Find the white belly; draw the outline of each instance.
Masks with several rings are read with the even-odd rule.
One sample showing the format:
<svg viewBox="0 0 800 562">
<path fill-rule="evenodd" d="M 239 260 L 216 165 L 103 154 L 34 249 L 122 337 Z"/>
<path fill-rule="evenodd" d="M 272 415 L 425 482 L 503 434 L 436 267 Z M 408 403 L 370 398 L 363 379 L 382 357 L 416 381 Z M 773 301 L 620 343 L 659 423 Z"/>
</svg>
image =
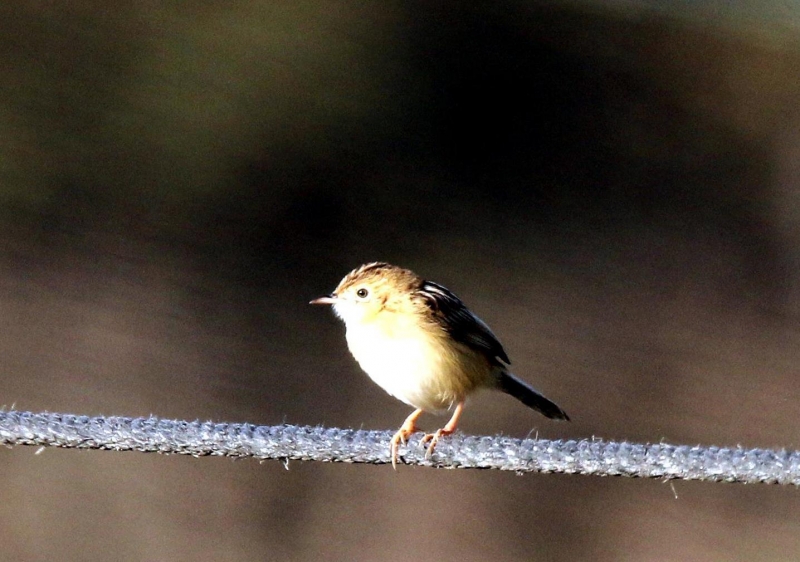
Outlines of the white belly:
<svg viewBox="0 0 800 562">
<path fill-rule="evenodd" d="M 374 381 L 391 395 L 412 406 L 433 412 L 445 411 L 464 399 L 467 392 L 471 389 L 461 364 L 464 358 L 446 347 L 439 338 L 423 335 L 412 331 L 401 337 L 389 337 L 374 326 L 347 327 L 347 338 L 349 349 L 361 367 Z"/>
</svg>

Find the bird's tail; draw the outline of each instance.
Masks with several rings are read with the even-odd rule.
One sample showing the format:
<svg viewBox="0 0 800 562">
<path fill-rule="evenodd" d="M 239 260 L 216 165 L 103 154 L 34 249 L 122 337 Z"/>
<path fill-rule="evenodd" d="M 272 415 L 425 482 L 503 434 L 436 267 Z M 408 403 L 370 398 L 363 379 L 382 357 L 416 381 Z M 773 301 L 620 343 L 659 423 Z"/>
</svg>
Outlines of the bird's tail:
<svg viewBox="0 0 800 562">
<path fill-rule="evenodd" d="M 511 373 L 503 372 L 498 376 L 498 388 L 504 392 L 516 398 L 527 406 L 539 412 L 548 418 L 569 421 L 569 416 L 560 407 Z"/>
</svg>

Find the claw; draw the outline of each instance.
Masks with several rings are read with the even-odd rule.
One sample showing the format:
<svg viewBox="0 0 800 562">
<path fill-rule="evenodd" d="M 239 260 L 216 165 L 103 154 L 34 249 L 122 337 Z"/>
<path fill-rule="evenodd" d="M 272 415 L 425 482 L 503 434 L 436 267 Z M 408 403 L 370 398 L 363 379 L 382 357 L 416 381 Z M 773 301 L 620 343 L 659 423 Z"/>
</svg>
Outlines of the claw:
<svg viewBox="0 0 800 562">
<path fill-rule="evenodd" d="M 423 446 L 428 442 L 425 458 L 430 459 L 435 448 L 439 441 L 442 436 L 452 434 L 456 430 L 448 430 L 447 428 L 443 428 L 438 430 L 432 434 L 427 434 L 422 438 L 421 443 Z"/>
<path fill-rule="evenodd" d="M 430 442 L 427 447 L 425 458 L 430 459 L 437 444 L 442 436 L 453 434 L 456 430 L 457 425 L 461 415 L 463 413 L 464 403 L 462 402 L 457 405 L 451 418 L 445 426 L 434 433 L 423 436 L 421 443 L 424 444 Z"/>
<path fill-rule="evenodd" d="M 391 441 L 391 458 L 392 466 L 396 471 L 397 461 L 397 456 L 400 442 L 404 445 L 406 444 L 406 436 L 401 428 L 393 437 Z"/>
<path fill-rule="evenodd" d="M 423 410 L 417 409 L 410 415 L 406 419 L 401 427 L 394 435 L 391 440 L 391 460 L 392 466 L 396 471 L 397 461 L 397 456 L 400 442 L 404 445 L 407 444 L 407 440 L 413 433 L 417 431 L 416 421 L 423 412 Z"/>
</svg>

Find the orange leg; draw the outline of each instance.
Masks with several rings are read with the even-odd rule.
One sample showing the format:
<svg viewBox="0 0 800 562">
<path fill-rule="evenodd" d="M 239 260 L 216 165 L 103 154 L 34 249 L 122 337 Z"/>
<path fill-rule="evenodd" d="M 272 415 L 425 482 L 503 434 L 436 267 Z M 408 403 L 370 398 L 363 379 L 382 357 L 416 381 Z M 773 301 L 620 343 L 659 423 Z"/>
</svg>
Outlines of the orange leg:
<svg viewBox="0 0 800 562">
<path fill-rule="evenodd" d="M 433 434 L 426 434 L 422 439 L 421 443 L 424 444 L 430 442 L 427 449 L 426 458 L 429 458 L 433 452 L 441 436 L 448 435 L 454 433 L 464 408 L 464 402 L 460 402 L 456 407 L 452 416 L 448 423 L 442 428 L 438 430 Z"/>
<path fill-rule="evenodd" d="M 408 416 L 402 425 L 400 429 L 396 432 L 391 441 L 391 447 L 392 467 L 396 470 L 397 453 L 401 441 L 404 445 L 410 436 L 417 431 L 416 423 L 418 419 L 423 413 L 423 409 L 417 409 Z"/>
</svg>

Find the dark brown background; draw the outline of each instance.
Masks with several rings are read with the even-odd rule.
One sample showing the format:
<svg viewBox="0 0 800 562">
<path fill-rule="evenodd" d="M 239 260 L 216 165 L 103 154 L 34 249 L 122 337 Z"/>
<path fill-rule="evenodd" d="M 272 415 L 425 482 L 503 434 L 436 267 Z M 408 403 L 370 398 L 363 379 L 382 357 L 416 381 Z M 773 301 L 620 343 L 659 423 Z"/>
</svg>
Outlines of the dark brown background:
<svg viewBox="0 0 800 562">
<path fill-rule="evenodd" d="M 800 269 L 800 34 L 791 13 L 720 11 L 724 3 L 652 11 L 632 3 L 617 12 L 590 4 L 508 3 L 502 8 L 457 8 L 430 3 L 2 3 L 0 18 L 0 401 L 25 410 L 392 429 L 410 411 L 371 383 L 347 354 L 342 327 L 329 312 L 306 305 L 359 263 L 382 258 L 409 267 L 457 292 L 501 337 L 518 373 L 563 405 L 574 423 L 550 423 L 503 395 L 478 395 L 464 417 L 465 432 L 726 445 L 798 448 Z M 800 497 L 794 488 L 675 482 L 674 489 L 659 481 L 335 465 L 243 461 L 19 448 L 0 452 L 0 557 L 11 560 L 637 560 L 794 560 L 800 558 Z M 430 430 L 445 420 L 424 418 Z"/>
</svg>

